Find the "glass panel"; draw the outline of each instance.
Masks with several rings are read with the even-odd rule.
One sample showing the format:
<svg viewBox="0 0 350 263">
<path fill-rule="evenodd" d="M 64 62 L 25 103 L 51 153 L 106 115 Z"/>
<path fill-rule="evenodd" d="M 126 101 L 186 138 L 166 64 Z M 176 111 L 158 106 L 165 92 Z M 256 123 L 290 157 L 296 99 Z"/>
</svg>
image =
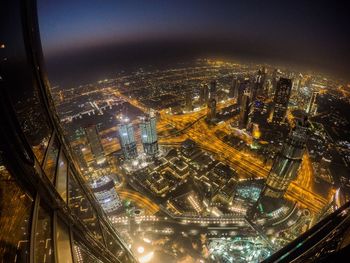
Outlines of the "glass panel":
<svg viewBox="0 0 350 263">
<path fill-rule="evenodd" d="M 72 263 L 72 255 L 70 242 L 70 238 L 68 229 L 64 223 L 58 219 L 57 222 L 56 234 L 57 244 L 57 253 L 58 263 Z"/>
<path fill-rule="evenodd" d="M 52 144 L 48 150 L 47 155 L 44 166 L 44 171 L 47 177 L 52 181 L 54 180 L 57 163 L 58 154 L 59 150 L 59 143 L 56 137 L 53 138 L 53 140 Z"/>
<path fill-rule="evenodd" d="M 34 250 L 35 250 L 34 256 L 35 258 L 35 262 L 42 263 L 47 263 L 54 262 L 53 252 L 52 245 L 52 220 L 50 214 L 47 212 L 40 206 L 39 208 L 37 221 L 36 225 L 35 240 L 35 246 Z"/>
<path fill-rule="evenodd" d="M 0 161 L 0 256 L 1 262 L 28 262 L 29 258 L 30 226 L 33 201 L 28 195 L 23 192 L 14 179 Z"/>
<path fill-rule="evenodd" d="M 69 206 L 72 210 L 74 214 L 80 218 L 93 233 L 98 240 L 102 241 L 102 236 L 101 231 L 96 213 L 91 204 L 85 195 L 85 194 L 74 177 L 70 171 L 69 173 Z"/>
<path fill-rule="evenodd" d="M 58 163 L 58 168 L 56 182 L 56 188 L 58 192 L 62 198 L 66 203 L 67 199 L 67 175 L 67 160 L 65 155 L 62 150 L 61 150 Z"/>
<path fill-rule="evenodd" d="M 97 259 L 91 254 L 88 251 L 85 247 L 81 245 L 77 242 L 74 242 L 73 251 L 74 249 L 74 258 L 76 263 L 84 263 L 88 262 L 95 263 L 100 263 L 101 261 Z"/>
<path fill-rule="evenodd" d="M 44 157 L 52 129 L 50 127 L 47 114 L 40 100 L 38 85 L 33 75 L 33 69 L 31 63 L 28 62 L 28 56 L 26 50 L 23 31 L 23 27 L 20 8 L 16 9 L 9 9 L 7 14 L 11 19 L 11 27 L 10 34 L 2 31 L 1 38 L 2 43 L 6 43 L 6 48 L 1 49 L 2 58 L 7 58 L 7 63 L 2 64 L 1 72 L 6 76 L 7 83 L 11 83 L 11 87 L 7 89 L 21 127 L 25 135 L 30 146 L 31 146 L 36 157 L 41 164 Z M 6 8 L 7 6 L 1 6 Z"/>
<path fill-rule="evenodd" d="M 103 227 L 102 229 L 103 229 L 105 240 L 106 240 L 107 248 L 116 256 L 120 255 L 123 251 L 120 245 L 119 244 L 117 239 L 111 235 L 107 229 Z"/>
</svg>

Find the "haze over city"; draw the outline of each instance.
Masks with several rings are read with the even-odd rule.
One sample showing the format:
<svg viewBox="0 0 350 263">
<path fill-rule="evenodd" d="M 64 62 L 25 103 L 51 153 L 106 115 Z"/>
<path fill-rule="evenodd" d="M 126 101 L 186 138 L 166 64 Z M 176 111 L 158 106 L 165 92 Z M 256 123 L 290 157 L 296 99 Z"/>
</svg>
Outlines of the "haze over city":
<svg viewBox="0 0 350 263">
<path fill-rule="evenodd" d="M 138 65 L 173 63 L 177 61 L 207 57 L 216 57 L 243 60 L 251 62 L 272 62 L 282 65 L 292 65 L 298 69 L 317 70 L 345 78 L 349 75 L 350 61 L 347 43 L 348 29 L 344 7 L 340 4 L 334 5 L 330 2 L 298 1 L 146 1 L 95 1 L 38 1 L 40 30 L 45 56 L 52 81 L 68 84 L 76 84 L 84 82 L 83 76 L 90 76 L 90 81 L 113 75 L 117 69 L 125 69 L 134 68 Z"/>
</svg>

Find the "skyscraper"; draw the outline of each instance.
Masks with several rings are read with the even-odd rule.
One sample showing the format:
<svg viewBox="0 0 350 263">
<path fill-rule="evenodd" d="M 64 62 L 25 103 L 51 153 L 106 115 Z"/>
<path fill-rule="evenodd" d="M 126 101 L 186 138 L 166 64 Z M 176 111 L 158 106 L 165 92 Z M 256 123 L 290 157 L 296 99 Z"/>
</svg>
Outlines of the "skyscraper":
<svg viewBox="0 0 350 263">
<path fill-rule="evenodd" d="M 275 123 L 280 124 L 284 122 L 287 112 L 289 100 L 291 94 L 292 82 L 290 79 L 282 78 L 280 78 L 276 86 L 275 94 L 273 102 L 272 122 Z"/>
<path fill-rule="evenodd" d="M 132 124 L 129 120 L 130 119 L 126 118 L 122 120 L 122 121 L 118 126 L 120 144 L 125 158 L 128 159 L 133 159 L 137 157 L 137 147 L 135 138 L 134 133 L 133 125 Z"/>
<path fill-rule="evenodd" d="M 91 151 L 97 164 L 101 164 L 105 162 L 106 158 L 104 152 L 98 132 L 96 125 L 91 125 L 87 127 L 85 127 L 85 133 L 91 149 Z"/>
<path fill-rule="evenodd" d="M 316 114 L 317 108 L 317 102 L 316 104 L 318 92 L 316 92 L 314 91 L 311 96 L 308 104 L 306 112 L 310 115 L 311 115 L 311 116 Z"/>
<path fill-rule="evenodd" d="M 200 92 L 200 102 L 203 106 L 203 104 L 206 105 L 207 105 L 209 97 L 209 89 L 207 85 L 205 85 L 201 87 Z"/>
<path fill-rule="evenodd" d="M 107 215 L 111 215 L 115 214 L 120 211 L 122 207 L 122 203 L 120 198 L 116 191 L 114 181 L 108 176 L 101 176 L 96 180 L 92 180 L 91 185 L 92 191 L 94 194 L 97 200 Z"/>
<path fill-rule="evenodd" d="M 229 97 L 232 98 L 236 98 L 237 100 L 238 96 L 238 90 L 240 82 L 236 76 L 234 76 L 232 80 L 232 81 L 229 91 Z"/>
<path fill-rule="evenodd" d="M 193 110 L 192 99 L 192 92 L 188 92 L 185 96 L 185 111 L 189 112 Z"/>
<path fill-rule="evenodd" d="M 240 108 L 239 125 L 240 128 L 242 129 L 247 127 L 249 115 L 251 103 L 251 96 L 250 92 L 246 90 L 243 94 Z"/>
<path fill-rule="evenodd" d="M 237 104 L 240 105 L 241 105 L 242 100 L 244 92 L 247 90 L 250 90 L 250 79 L 247 77 L 245 78 L 241 81 L 238 82 L 237 99 Z"/>
<path fill-rule="evenodd" d="M 306 119 L 302 120 L 298 120 L 295 126 L 291 131 L 280 152 L 276 158 L 269 174 L 266 180 L 266 183 L 258 201 L 258 206 L 261 212 L 269 212 L 275 208 L 276 202 L 278 203 L 283 196 L 291 182 L 296 179 L 305 149 L 305 144 L 307 139 L 308 129 L 308 123 Z"/>
<path fill-rule="evenodd" d="M 210 82 L 209 87 L 209 91 L 210 99 L 215 99 L 217 102 L 217 84 L 215 80 L 214 80 Z"/>
<path fill-rule="evenodd" d="M 207 119 L 209 122 L 213 122 L 215 120 L 216 116 L 216 100 L 213 98 L 211 98 L 208 103 Z"/>
<path fill-rule="evenodd" d="M 154 116 L 147 116 L 142 119 L 140 125 L 141 135 L 141 139 L 143 146 L 144 152 L 148 155 L 153 156 L 157 154 L 159 149 L 158 148 L 157 134 L 156 127 L 156 117 Z"/>
<path fill-rule="evenodd" d="M 278 78 L 278 69 L 274 69 L 273 73 L 272 74 L 271 81 L 272 87 L 272 91 L 275 92 L 277 84 Z"/>
<path fill-rule="evenodd" d="M 253 102 L 255 100 L 257 96 L 259 96 L 263 95 L 264 91 L 264 86 L 266 78 L 266 75 L 265 68 L 261 69 L 259 69 L 259 70 L 256 76 L 255 75 L 254 84 L 252 87 L 252 91 L 251 96 Z"/>
</svg>

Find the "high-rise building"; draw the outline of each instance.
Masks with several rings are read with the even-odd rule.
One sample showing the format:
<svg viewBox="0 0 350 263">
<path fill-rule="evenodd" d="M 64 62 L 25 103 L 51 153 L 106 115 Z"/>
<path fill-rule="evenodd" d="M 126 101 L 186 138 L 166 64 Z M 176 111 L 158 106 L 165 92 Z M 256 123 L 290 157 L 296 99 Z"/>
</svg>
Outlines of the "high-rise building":
<svg viewBox="0 0 350 263">
<path fill-rule="evenodd" d="M 245 91 L 243 94 L 242 100 L 241 102 L 239 120 L 239 126 L 241 129 L 245 129 L 247 127 L 248 123 L 249 116 L 251 103 L 251 95 L 249 91 Z"/>
<path fill-rule="evenodd" d="M 237 100 L 238 96 L 238 90 L 240 82 L 237 77 L 238 76 L 234 76 L 232 80 L 232 81 L 229 91 L 229 97 L 232 98 L 236 98 Z"/>
<path fill-rule="evenodd" d="M 88 166 L 83 153 L 86 149 L 83 145 L 77 145 L 72 147 L 77 160 L 81 170 L 84 170 L 88 168 Z"/>
<path fill-rule="evenodd" d="M 101 142 L 96 125 L 91 125 L 87 127 L 85 127 L 85 133 L 91 149 L 91 151 L 97 164 L 101 164 L 105 162 L 106 160 L 105 154 Z"/>
<path fill-rule="evenodd" d="M 278 78 L 278 69 L 274 69 L 271 77 L 272 91 L 275 92 L 277 86 Z"/>
<path fill-rule="evenodd" d="M 273 103 L 272 122 L 275 123 L 280 124 L 284 122 L 287 112 L 289 100 L 291 93 L 292 83 L 290 79 L 282 78 L 281 77 L 277 83 Z"/>
<path fill-rule="evenodd" d="M 247 77 L 245 78 L 241 81 L 239 81 L 238 87 L 238 91 L 237 104 L 240 105 L 241 105 L 242 100 L 244 92 L 246 91 L 250 91 L 250 79 Z"/>
<path fill-rule="evenodd" d="M 211 122 L 215 121 L 216 115 L 216 101 L 213 97 L 212 99 L 210 99 L 208 103 L 207 119 L 210 123 Z"/>
<path fill-rule="evenodd" d="M 133 159 L 137 157 L 137 147 L 132 123 L 130 122 L 128 118 L 124 118 L 120 124 L 118 126 L 119 138 L 121 147 L 125 158 L 128 159 Z"/>
<path fill-rule="evenodd" d="M 92 181 L 90 185 L 91 185 L 92 191 L 94 194 L 97 200 L 107 215 L 112 215 L 117 213 L 121 210 L 122 206 L 122 203 L 120 198 L 116 191 L 114 181 L 108 176 L 101 176 L 97 179 Z"/>
<path fill-rule="evenodd" d="M 317 100 L 318 92 L 314 91 L 311 96 L 306 110 L 306 113 L 310 115 L 311 116 L 316 114 L 317 110 Z"/>
<path fill-rule="evenodd" d="M 284 195 L 291 182 L 296 179 L 305 149 L 305 144 L 308 137 L 308 123 L 306 119 L 297 121 L 295 127 L 291 130 L 289 135 L 283 146 L 281 151 L 276 158 L 269 174 L 267 177 L 265 186 L 258 201 L 258 207 L 261 212 L 269 212 L 274 209 L 276 205 Z"/>
<path fill-rule="evenodd" d="M 209 96 L 209 89 L 207 85 L 205 85 L 201 87 L 200 92 L 200 102 L 203 106 L 203 104 L 206 105 L 208 104 Z"/>
<path fill-rule="evenodd" d="M 217 102 L 217 82 L 214 80 L 210 82 L 209 87 L 209 95 L 210 99 L 215 99 Z"/>
<path fill-rule="evenodd" d="M 185 111 L 189 112 L 193 110 L 193 106 L 192 101 L 193 100 L 192 96 L 192 92 L 188 92 L 185 97 Z"/>
<path fill-rule="evenodd" d="M 254 84 L 252 85 L 251 98 L 253 102 L 255 100 L 257 96 L 262 96 L 264 92 L 264 88 L 266 77 L 266 72 L 264 67 L 263 69 L 259 69 L 259 70 L 256 76 L 255 75 Z"/>
<path fill-rule="evenodd" d="M 159 150 L 158 147 L 158 142 L 156 126 L 156 117 L 151 115 L 146 117 L 142 118 L 140 125 L 141 135 L 141 139 L 143 146 L 144 152 L 148 155 L 153 156 L 157 154 Z"/>
</svg>

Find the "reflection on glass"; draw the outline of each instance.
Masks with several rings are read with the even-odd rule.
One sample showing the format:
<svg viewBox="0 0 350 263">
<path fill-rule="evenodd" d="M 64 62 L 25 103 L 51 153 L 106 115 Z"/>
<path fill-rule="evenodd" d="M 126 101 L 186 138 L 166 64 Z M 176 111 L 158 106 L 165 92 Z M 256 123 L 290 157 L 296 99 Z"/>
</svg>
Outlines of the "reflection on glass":
<svg viewBox="0 0 350 263">
<path fill-rule="evenodd" d="M 42 107 L 40 101 L 38 94 L 37 86 L 33 82 L 33 85 L 27 85 L 19 82 L 16 86 L 17 92 L 13 96 L 15 109 L 22 129 L 36 157 L 40 163 L 43 161 L 48 144 L 51 132 L 51 128 L 48 123 L 45 111 Z M 26 80 L 17 80 L 21 82 Z"/>
<path fill-rule="evenodd" d="M 0 253 L 2 261 L 0 262 L 28 262 L 29 258 L 30 222 L 33 201 L 28 195 L 24 193 L 4 166 L 0 162 Z"/>
<path fill-rule="evenodd" d="M 83 263 L 87 262 L 96 263 L 100 263 L 101 261 L 97 259 L 92 255 L 88 252 L 88 250 L 84 248 L 85 247 L 81 245 L 77 242 L 74 242 L 73 250 L 74 252 L 74 258 L 76 263 Z"/>
<path fill-rule="evenodd" d="M 113 254 L 119 258 L 123 252 L 120 245 L 118 244 L 118 240 L 112 236 L 109 232 L 105 227 L 102 227 L 107 247 Z"/>
<path fill-rule="evenodd" d="M 96 213 L 91 204 L 80 187 L 70 170 L 69 175 L 69 206 L 74 214 L 80 218 L 93 233 L 98 240 L 102 240 L 102 236 L 101 231 Z"/>
<path fill-rule="evenodd" d="M 58 167 L 56 181 L 56 188 L 58 192 L 64 201 L 68 200 L 67 199 L 67 189 L 66 191 L 67 185 L 67 160 L 65 155 L 62 150 L 61 150 L 58 163 Z"/>
<path fill-rule="evenodd" d="M 70 243 L 70 238 L 69 234 L 68 229 L 65 224 L 61 221 L 57 220 L 56 236 L 57 246 L 57 253 L 58 263 L 72 263 L 72 255 Z"/>
<path fill-rule="evenodd" d="M 49 263 L 54 261 L 53 258 L 52 241 L 51 234 L 52 233 L 51 228 L 51 222 L 52 222 L 50 214 L 47 212 L 40 206 L 39 208 L 37 222 L 36 221 L 35 240 L 35 245 L 34 249 L 35 251 L 34 255 L 35 259 L 35 262 L 45 263 Z"/>
<path fill-rule="evenodd" d="M 54 180 L 57 163 L 57 159 L 59 150 L 59 143 L 56 137 L 54 137 L 51 145 L 48 150 L 47 155 L 44 166 L 44 171 L 47 177 L 52 181 Z"/>
</svg>

